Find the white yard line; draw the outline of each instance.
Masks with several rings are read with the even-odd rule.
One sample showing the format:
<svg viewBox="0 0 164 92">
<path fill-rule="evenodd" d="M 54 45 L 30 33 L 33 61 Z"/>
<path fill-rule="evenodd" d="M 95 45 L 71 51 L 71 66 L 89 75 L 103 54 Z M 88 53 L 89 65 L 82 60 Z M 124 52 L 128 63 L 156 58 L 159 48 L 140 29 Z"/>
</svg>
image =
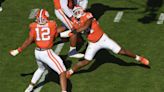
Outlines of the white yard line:
<svg viewBox="0 0 164 92">
<path fill-rule="evenodd" d="M 59 43 L 61 44 L 58 44 L 54 52 L 58 55 L 59 55 L 64 45 L 64 43 Z M 43 74 L 41 78 L 38 83 L 40 83 L 44 81 L 45 80 L 45 76 L 48 74 L 48 70 L 46 70 Z M 39 87 L 34 90 L 33 92 L 40 92 L 44 85 L 43 85 Z"/>
<path fill-rule="evenodd" d="M 59 43 L 61 44 L 58 44 L 54 52 L 58 55 L 59 55 L 64 45 L 64 43 Z"/>
<path fill-rule="evenodd" d="M 157 24 L 163 24 L 164 20 L 164 13 L 161 13 L 157 22 Z"/>
<path fill-rule="evenodd" d="M 123 11 L 118 11 L 120 12 L 117 12 L 115 19 L 114 17 L 114 22 L 120 22 L 121 19 L 124 13 Z"/>
</svg>

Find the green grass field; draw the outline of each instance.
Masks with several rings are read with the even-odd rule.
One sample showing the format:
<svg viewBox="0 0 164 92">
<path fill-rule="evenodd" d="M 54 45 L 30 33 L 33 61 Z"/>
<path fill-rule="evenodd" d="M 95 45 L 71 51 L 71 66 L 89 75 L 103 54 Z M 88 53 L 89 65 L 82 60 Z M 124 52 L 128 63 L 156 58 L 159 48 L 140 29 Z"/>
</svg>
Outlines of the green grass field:
<svg viewBox="0 0 164 92">
<path fill-rule="evenodd" d="M 134 60 L 120 55 L 115 55 L 109 51 L 102 50 L 97 54 L 93 63 L 86 67 L 78 73 L 72 76 L 69 82 L 69 89 L 73 92 L 163 92 L 164 88 L 164 78 L 163 80 L 164 72 L 164 55 L 163 51 L 164 43 L 164 29 L 163 24 L 159 25 L 156 23 L 160 14 L 160 13 L 164 12 L 163 0 L 102 0 L 89 0 L 88 9 L 93 12 L 95 16 L 99 21 L 102 27 L 107 34 L 125 48 L 130 50 L 138 54 L 146 57 L 150 60 L 151 64 L 150 63 L 151 68 L 147 68 L 141 65 Z M 56 18 L 53 12 L 53 0 L 6 0 L 3 3 L 4 12 L 0 12 L 0 92 L 23 92 L 28 85 L 32 77 L 32 73 L 37 69 L 37 67 L 34 56 L 34 49 L 35 45 L 30 46 L 22 53 L 16 57 L 11 57 L 8 53 L 11 49 L 15 49 L 22 44 L 22 43 L 28 35 L 28 25 L 34 20 L 29 20 L 28 17 L 31 9 L 36 8 L 44 8 L 48 10 L 52 19 L 56 19 Z M 60 87 L 57 82 L 58 78 L 55 74 L 50 72 L 47 77 L 47 79 L 50 79 L 44 86 L 40 92 L 60 92 Z M 74 63 L 78 62 L 78 59 L 73 59 L 66 56 L 69 49 L 69 43 L 66 43 L 60 55 L 65 58 L 65 62 L 69 63 L 68 68 Z M 122 18 L 119 23 L 114 23 L 113 21 L 118 11 L 124 11 L 124 14 Z M 61 23 L 57 20 L 56 20 L 59 26 Z M 82 50 L 86 46 L 83 46 Z"/>
</svg>

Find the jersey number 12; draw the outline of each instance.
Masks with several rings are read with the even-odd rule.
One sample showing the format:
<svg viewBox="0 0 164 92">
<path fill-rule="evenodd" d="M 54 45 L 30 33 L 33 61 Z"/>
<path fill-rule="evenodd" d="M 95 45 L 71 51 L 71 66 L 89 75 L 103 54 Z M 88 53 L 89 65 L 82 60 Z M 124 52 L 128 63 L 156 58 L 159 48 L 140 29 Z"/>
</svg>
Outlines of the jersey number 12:
<svg viewBox="0 0 164 92">
<path fill-rule="evenodd" d="M 40 29 L 38 28 L 35 29 L 36 33 L 36 40 L 39 41 L 41 40 L 44 41 L 50 40 L 50 29 L 47 27 L 43 28 Z"/>
</svg>

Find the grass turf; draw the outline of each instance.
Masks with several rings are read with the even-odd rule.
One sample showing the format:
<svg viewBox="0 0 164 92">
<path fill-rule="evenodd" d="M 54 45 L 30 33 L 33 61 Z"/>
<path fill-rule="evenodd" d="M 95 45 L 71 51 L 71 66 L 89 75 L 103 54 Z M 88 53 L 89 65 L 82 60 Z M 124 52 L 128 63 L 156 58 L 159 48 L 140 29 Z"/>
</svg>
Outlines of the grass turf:
<svg viewBox="0 0 164 92">
<path fill-rule="evenodd" d="M 156 2 L 152 0 L 95 0 L 89 0 L 89 4 L 88 8 L 92 11 L 100 23 L 105 32 L 115 40 L 122 46 L 138 54 L 144 55 L 146 57 L 151 60 L 151 69 L 146 68 L 138 64 L 130 63 L 135 61 L 126 57 L 115 55 L 105 50 L 100 51 L 97 55 L 93 63 L 86 67 L 80 72 L 72 76 L 69 83 L 70 85 L 69 89 L 73 92 L 136 92 L 163 92 L 164 88 L 163 86 L 164 82 L 163 77 L 164 71 L 163 66 L 164 54 L 162 50 L 164 46 L 163 40 L 164 42 L 163 32 L 164 28 L 163 25 L 157 25 L 156 21 L 161 12 L 163 12 L 164 7 L 161 4 L 163 3 L 162 0 L 156 0 Z M 43 8 L 47 9 L 50 13 L 52 19 L 56 18 L 53 13 L 53 4 L 52 0 L 26 0 L 24 1 L 20 0 L 16 0 L 12 1 L 6 0 L 3 4 L 4 11 L 0 13 L 0 92 L 22 92 L 27 86 L 30 81 L 32 74 L 37 68 L 33 52 L 35 45 L 33 45 L 28 48 L 21 54 L 16 57 L 12 57 L 8 54 L 9 50 L 14 49 L 18 46 L 24 41 L 28 34 L 28 24 L 33 20 L 29 20 L 28 17 L 31 9 L 36 8 Z M 54 91 L 59 92 L 60 88 L 55 79 L 56 77 L 51 76 L 50 78 L 54 78 L 54 81 L 46 83 L 41 92 L 52 92 Z M 116 15 L 118 11 L 124 11 L 124 15 L 119 23 L 114 23 L 113 20 Z M 70 44 L 66 43 L 61 53 L 62 57 L 66 55 Z M 67 58 L 67 63 L 68 61 L 71 65 L 79 61 L 76 59 Z M 152 6 L 155 10 L 150 9 Z M 147 7 L 148 11 L 144 12 Z M 60 26 L 60 23 L 57 19 L 57 21 Z"/>
</svg>

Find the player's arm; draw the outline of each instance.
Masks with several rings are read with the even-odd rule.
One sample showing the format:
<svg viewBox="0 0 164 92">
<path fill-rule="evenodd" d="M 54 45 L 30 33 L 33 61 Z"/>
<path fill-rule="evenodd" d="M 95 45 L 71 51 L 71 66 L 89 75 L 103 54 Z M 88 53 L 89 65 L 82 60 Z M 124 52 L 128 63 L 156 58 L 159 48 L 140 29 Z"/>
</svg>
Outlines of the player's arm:
<svg viewBox="0 0 164 92">
<path fill-rule="evenodd" d="M 57 28 L 57 34 L 61 33 L 60 34 L 60 37 L 65 38 L 70 37 L 72 35 L 72 31 L 70 30 L 66 30 L 66 27 L 61 26 Z"/>
<path fill-rule="evenodd" d="M 33 37 L 29 35 L 29 36 L 24 42 L 20 48 L 23 50 L 30 45 L 33 41 Z"/>
<path fill-rule="evenodd" d="M 93 18 L 91 18 L 87 20 L 84 25 L 77 29 L 76 30 L 77 32 L 81 32 L 85 30 L 91 26 L 92 24 Z"/>
<path fill-rule="evenodd" d="M 10 51 L 10 55 L 15 56 L 20 53 L 33 42 L 33 38 L 30 34 L 29 36 L 20 47 L 14 50 L 12 50 Z"/>
<path fill-rule="evenodd" d="M 58 27 L 57 28 L 57 33 L 60 33 L 65 31 L 66 29 L 66 27 L 62 26 Z"/>
</svg>

